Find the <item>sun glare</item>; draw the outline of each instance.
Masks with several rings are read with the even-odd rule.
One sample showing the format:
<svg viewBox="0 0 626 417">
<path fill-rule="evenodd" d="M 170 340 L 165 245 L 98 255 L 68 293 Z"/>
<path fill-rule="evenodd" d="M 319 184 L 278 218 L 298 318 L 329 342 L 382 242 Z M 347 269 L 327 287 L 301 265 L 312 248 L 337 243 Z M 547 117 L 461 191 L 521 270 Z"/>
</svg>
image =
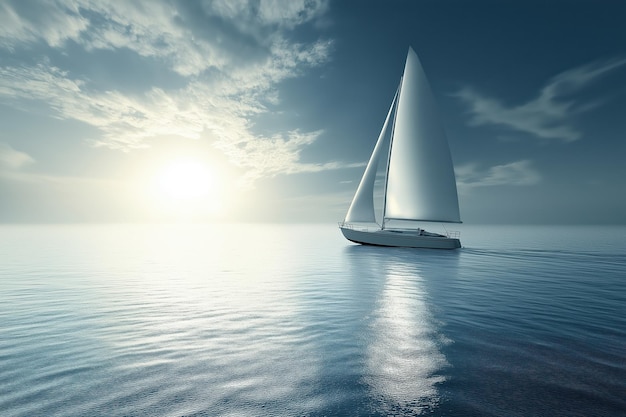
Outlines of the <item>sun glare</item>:
<svg viewBox="0 0 626 417">
<path fill-rule="evenodd" d="M 220 214 L 224 207 L 224 196 L 222 190 L 222 178 L 213 170 L 211 166 L 201 161 L 192 159 L 178 159 L 169 163 L 157 172 L 152 182 L 152 212 L 166 219 L 187 221 L 197 219 L 210 218 Z"/>
<path fill-rule="evenodd" d="M 191 200 L 200 199 L 208 196 L 211 191 L 215 188 L 215 179 L 213 173 L 209 170 L 207 166 L 195 161 L 176 161 L 165 168 L 160 174 L 157 181 L 157 186 L 159 191 L 162 195 L 171 199 L 180 200 Z"/>
</svg>

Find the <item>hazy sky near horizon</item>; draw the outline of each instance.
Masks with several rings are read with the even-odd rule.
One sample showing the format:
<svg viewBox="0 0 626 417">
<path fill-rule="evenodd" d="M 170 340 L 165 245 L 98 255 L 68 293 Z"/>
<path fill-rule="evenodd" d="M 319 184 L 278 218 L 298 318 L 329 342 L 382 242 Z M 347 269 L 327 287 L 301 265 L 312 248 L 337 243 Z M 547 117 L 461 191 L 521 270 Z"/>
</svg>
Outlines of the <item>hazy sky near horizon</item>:
<svg viewBox="0 0 626 417">
<path fill-rule="evenodd" d="M 192 220 L 332 222 L 343 219 L 380 130 L 401 75 L 408 47 L 415 48 L 430 81 L 448 137 L 457 178 L 462 221 L 466 223 L 626 223 L 626 2 L 617 0 L 527 1 L 330 1 L 320 0 L 108 1 L 2 0 L 0 10 L 0 222 L 118 222 Z"/>
</svg>

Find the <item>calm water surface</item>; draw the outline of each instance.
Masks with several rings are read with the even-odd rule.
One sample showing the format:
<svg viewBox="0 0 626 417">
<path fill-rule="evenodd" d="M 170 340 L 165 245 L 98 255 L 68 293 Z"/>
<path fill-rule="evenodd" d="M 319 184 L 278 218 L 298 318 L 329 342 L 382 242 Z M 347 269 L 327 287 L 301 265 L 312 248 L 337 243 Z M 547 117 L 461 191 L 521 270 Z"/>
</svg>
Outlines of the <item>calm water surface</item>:
<svg viewBox="0 0 626 417">
<path fill-rule="evenodd" d="M 363 247 L 347 243 L 336 228 L 326 225 L 205 225 L 201 226 L 0 226 L 0 416 L 259 416 L 272 415 L 347 416 L 418 415 L 453 416 L 626 416 L 626 227 L 462 227 L 462 250 L 446 251 Z"/>
</svg>

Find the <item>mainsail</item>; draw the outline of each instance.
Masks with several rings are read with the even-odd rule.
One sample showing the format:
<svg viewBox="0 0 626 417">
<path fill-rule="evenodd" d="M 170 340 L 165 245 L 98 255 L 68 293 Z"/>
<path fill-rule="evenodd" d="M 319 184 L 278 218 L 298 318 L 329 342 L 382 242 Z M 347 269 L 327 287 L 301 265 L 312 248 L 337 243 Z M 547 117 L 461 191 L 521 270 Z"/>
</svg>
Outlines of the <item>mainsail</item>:
<svg viewBox="0 0 626 417">
<path fill-rule="evenodd" d="M 417 54 L 409 48 L 398 101 L 388 169 L 384 215 L 386 219 L 414 220 L 444 222 L 460 222 L 460 218 L 456 185 L 451 157 L 444 130 L 441 124 L 432 92 Z"/>
<path fill-rule="evenodd" d="M 403 76 L 364 174 L 345 218 L 345 222 L 376 222 L 373 194 L 378 164 L 384 153 L 385 134 L 388 128 L 389 122 L 393 119 L 393 131 L 391 135 L 390 148 L 386 153 L 389 158 L 387 166 L 383 220 L 408 220 L 442 222 L 460 222 L 460 218 L 456 185 L 450 152 L 444 130 L 440 123 L 434 98 L 419 59 L 413 49 L 409 48 Z"/>
</svg>

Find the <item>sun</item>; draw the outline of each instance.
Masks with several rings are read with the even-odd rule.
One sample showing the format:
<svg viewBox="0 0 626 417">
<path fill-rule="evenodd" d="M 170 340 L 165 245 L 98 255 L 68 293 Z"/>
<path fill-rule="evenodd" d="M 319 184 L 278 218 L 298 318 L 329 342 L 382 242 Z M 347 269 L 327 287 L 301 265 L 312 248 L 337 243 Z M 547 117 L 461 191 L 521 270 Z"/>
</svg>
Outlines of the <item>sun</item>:
<svg viewBox="0 0 626 417">
<path fill-rule="evenodd" d="M 155 172 L 151 182 L 151 211 L 157 218 L 174 221 L 191 221 L 214 218 L 223 214 L 226 201 L 222 182 L 224 178 L 207 162 L 202 160 L 189 158 L 180 158 L 168 162 Z"/>
<path fill-rule="evenodd" d="M 216 187 L 215 175 L 207 166 L 197 161 L 191 160 L 177 160 L 166 166 L 157 176 L 156 185 L 158 193 L 167 198 L 178 201 L 188 201 L 199 200 L 207 197 Z"/>
</svg>

